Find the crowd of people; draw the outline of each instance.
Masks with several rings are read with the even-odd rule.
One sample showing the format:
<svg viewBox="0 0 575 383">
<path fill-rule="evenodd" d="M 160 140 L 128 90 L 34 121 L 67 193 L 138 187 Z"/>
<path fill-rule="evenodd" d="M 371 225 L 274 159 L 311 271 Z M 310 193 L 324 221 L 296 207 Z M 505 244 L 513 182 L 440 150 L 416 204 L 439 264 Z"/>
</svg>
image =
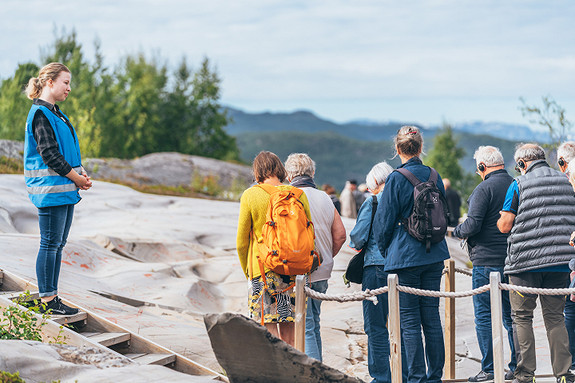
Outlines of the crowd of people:
<svg viewBox="0 0 575 383">
<path fill-rule="evenodd" d="M 463 240 L 473 266 L 472 281 L 473 289 L 488 284 L 490 273 L 498 272 L 503 282 L 513 285 L 546 288 L 564 288 L 570 285 L 570 262 L 575 256 L 571 234 L 575 229 L 575 160 L 575 143 L 567 142 L 560 146 L 557 154 L 560 171 L 552 169 L 547 162 L 544 150 L 538 144 L 522 144 L 517 147 L 514 158 L 520 176 L 513 178 L 507 171 L 502 153 L 494 146 L 480 146 L 475 153 L 476 171 L 482 180 L 469 197 L 467 218 L 459 223 L 460 197 L 434 170 L 422 163 L 423 138 L 418 128 L 404 125 L 394 138 L 395 149 L 401 161 L 400 169 L 404 169 L 423 182 L 433 179 L 437 188 L 443 193 L 450 212 L 457 209 L 457 215 L 450 214 L 448 224 L 453 227 L 453 235 Z M 286 178 L 292 185 L 303 189 L 316 232 L 316 246 L 325 258 L 322 266 L 310 274 L 311 289 L 326 292 L 334 258 L 345 241 L 346 234 L 339 215 L 356 218 L 355 226 L 349 234 L 351 249 L 365 250 L 362 289 L 372 290 L 386 285 L 388 273 L 397 274 L 400 285 L 439 292 L 444 262 L 449 256 L 445 239 L 429 245 L 414 237 L 407 229 L 407 220 L 414 208 L 414 185 L 403 171 L 395 170 L 385 162 L 377 163 L 367 175 L 365 183 L 370 197 L 358 191 L 357 182 L 349 179 L 338 200 L 333 187 L 326 185 L 322 194 L 314 183 L 315 163 L 307 154 L 297 153 L 289 156 L 285 164 Z M 403 382 L 441 382 L 445 353 L 438 298 L 414 295 L 401 292 L 400 297 L 402 370 Z M 532 324 L 537 295 L 502 291 L 503 326 L 507 331 L 510 352 L 505 378 L 516 383 L 533 383 L 535 375 L 535 345 Z M 560 295 L 540 295 L 540 300 L 551 352 L 553 373 L 559 383 L 573 382 L 575 378 L 571 370 L 575 363 L 575 302 Z M 388 307 L 386 294 L 379 294 L 377 304 L 363 302 L 364 329 L 368 339 L 368 370 L 374 382 L 391 382 L 389 334 L 387 328 Z M 477 340 L 481 354 L 481 371 L 468 378 L 469 382 L 486 382 L 494 380 L 494 369 L 489 292 L 473 296 Z M 267 207 L 261 201 L 257 206 L 249 200 L 253 191 L 250 187 L 242 198 L 238 231 L 238 251 L 243 266 L 257 259 L 257 249 L 249 244 L 258 240 L 258 221 L 251 219 L 265 213 Z M 306 324 L 306 354 L 322 361 L 320 327 L 320 301 L 308 298 Z M 295 306 L 291 295 L 285 316 L 269 316 L 266 326 L 277 327 L 293 321 Z M 254 162 L 254 174 L 259 175 L 261 158 L 273 159 L 275 169 L 284 172 L 280 159 L 271 152 L 261 152 Z M 261 302 L 274 301 L 277 290 L 259 291 Z M 257 275 L 244 268 L 248 279 L 258 279 Z M 281 177 L 275 177 L 274 182 L 279 185 Z M 260 177 L 257 182 L 270 182 Z M 293 335 L 281 339 L 293 340 Z"/>
<path fill-rule="evenodd" d="M 356 180 L 348 180 L 339 198 L 331 185 L 324 185 L 321 191 L 314 182 L 315 164 L 308 154 L 294 153 L 283 164 L 275 153 L 261 151 L 253 161 L 255 185 L 246 190 L 241 197 L 237 236 L 237 250 L 242 270 L 249 282 L 248 314 L 275 335 L 293 346 L 295 309 L 294 275 L 286 275 L 263 267 L 260 261 L 262 230 L 267 218 L 272 191 L 281 190 L 296 198 L 315 234 L 314 251 L 322 261 L 318 268 L 311 268 L 307 278 L 310 289 L 323 293 L 327 291 L 334 259 L 347 239 L 341 216 L 357 219 L 348 246 L 364 253 L 362 290 L 386 286 L 388 273 L 397 274 L 400 285 L 439 292 L 444 262 L 450 256 L 444 236 L 437 241 L 420 241 L 409 229 L 409 219 L 414 209 L 414 179 L 432 184 L 445 200 L 454 236 L 464 240 L 473 266 L 472 281 L 473 289 L 488 284 L 490 272 L 498 272 L 503 281 L 512 285 L 545 288 L 573 287 L 575 222 L 575 142 L 565 142 L 557 150 L 557 171 L 546 160 L 545 151 L 537 144 L 520 144 L 513 155 L 519 177 L 514 178 L 506 171 L 504 159 L 499 149 L 492 146 L 480 146 L 475 153 L 476 171 L 482 180 L 469 197 L 467 218 L 459 224 L 460 197 L 435 170 L 422 164 L 423 136 L 417 127 L 403 125 L 394 138 L 395 150 L 402 163 L 395 171 L 387 162 L 378 163 L 367 173 L 365 184 L 358 186 Z M 62 303 L 58 297 L 58 281 L 62 254 L 72 222 L 74 206 L 81 199 L 78 191 L 91 189 L 92 182 L 82 166 L 78 138 L 70 121 L 55 103 L 66 99 L 71 89 L 71 71 L 61 63 L 49 63 L 29 82 L 26 91 L 33 104 L 27 117 L 24 162 L 26 184 L 30 199 L 38 209 L 41 240 L 36 267 L 41 300 L 40 312 L 72 316 L 78 310 Z M 441 382 L 445 353 L 438 298 L 414 295 L 401 292 L 400 296 L 402 371 L 404 383 Z M 532 323 L 538 295 L 502 291 L 503 324 L 508 334 L 510 354 L 506 378 L 517 383 L 534 383 L 536 367 L 535 342 Z M 559 383 L 574 383 L 575 351 L 575 296 L 539 295 L 549 345 L 553 372 Z M 374 382 L 391 382 L 387 294 L 377 295 L 378 304 L 363 302 L 363 321 L 368 340 L 368 368 Z M 473 296 L 477 340 L 482 355 L 480 372 L 469 378 L 470 383 L 494 380 L 494 369 L 489 292 Z M 305 353 L 322 361 L 322 344 L 320 330 L 321 300 L 307 299 Z"/>
</svg>

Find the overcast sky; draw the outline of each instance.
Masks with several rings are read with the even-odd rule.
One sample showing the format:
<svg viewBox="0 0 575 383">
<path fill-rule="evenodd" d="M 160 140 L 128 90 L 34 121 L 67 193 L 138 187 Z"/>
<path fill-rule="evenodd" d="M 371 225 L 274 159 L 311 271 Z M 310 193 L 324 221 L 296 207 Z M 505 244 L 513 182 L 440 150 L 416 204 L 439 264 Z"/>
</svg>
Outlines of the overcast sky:
<svg viewBox="0 0 575 383">
<path fill-rule="evenodd" d="M 11 76 L 19 63 L 39 61 L 40 49 L 54 42 L 54 28 L 75 29 L 89 59 L 93 57 L 93 42 L 98 37 L 108 65 L 112 66 L 124 55 L 142 51 L 150 57 L 158 53 L 175 66 L 184 55 L 195 66 L 206 56 L 216 65 L 223 82 L 222 101 L 227 105 L 254 112 L 305 109 L 313 111 L 322 117 L 341 122 L 356 119 L 413 121 L 429 125 L 447 121 L 453 123 L 476 120 L 527 123 L 518 109 L 521 96 L 530 104 L 540 104 L 542 95 L 550 95 L 567 110 L 567 118 L 575 121 L 575 1 L 529 0 L 444 1 L 326 0 L 223 0 L 118 0 L 78 1 L 2 0 L 0 31 L 0 79 Z"/>
</svg>

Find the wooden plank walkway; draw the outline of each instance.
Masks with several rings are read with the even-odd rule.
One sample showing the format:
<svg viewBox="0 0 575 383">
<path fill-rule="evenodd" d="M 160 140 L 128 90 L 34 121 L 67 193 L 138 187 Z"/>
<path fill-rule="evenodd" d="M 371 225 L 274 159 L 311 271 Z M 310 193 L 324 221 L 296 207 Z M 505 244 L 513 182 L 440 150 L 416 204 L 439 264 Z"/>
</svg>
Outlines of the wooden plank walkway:
<svg viewBox="0 0 575 383">
<path fill-rule="evenodd" d="M 62 299 L 65 304 L 80 309 L 79 314 L 68 316 L 50 316 L 41 330 L 44 338 L 64 337 L 66 344 L 77 346 L 87 346 L 99 348 L 106 352 L 125 358 L 141 365 L 162 365 L 183 373 L 198 376 L 211 376 L 223 382 L 229 381 L 226 377 L 185 357 L 103 318 L 73 302 Z M 34 284 L 7 271 L 0 269 L 0 306 L 16 305 L 15 301 L 23 292 L 30 291 L 30 300 L 39 299 L 38 288 Z"/>
</svg>

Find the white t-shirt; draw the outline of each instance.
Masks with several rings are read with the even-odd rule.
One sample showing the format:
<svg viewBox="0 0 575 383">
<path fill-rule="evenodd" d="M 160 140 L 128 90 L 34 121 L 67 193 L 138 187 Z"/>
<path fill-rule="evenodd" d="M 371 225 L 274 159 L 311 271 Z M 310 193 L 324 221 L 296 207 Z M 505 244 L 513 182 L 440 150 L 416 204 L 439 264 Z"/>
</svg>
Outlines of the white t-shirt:
<svg viewBox="0 0 575 383">
<path fill-rule="evenodd" d="M 315 282 L 330 279 L 333 266 L 333 240 L 331 230 L 333 224 L 335 208 L 331 198 L 323 191 L 310 187 L 301 187 L 308 199 L 315 233 L 315 246 L 323 258 L 323 261 L 319 268 L 311 274 L 311 282 Z"/>
</svg>

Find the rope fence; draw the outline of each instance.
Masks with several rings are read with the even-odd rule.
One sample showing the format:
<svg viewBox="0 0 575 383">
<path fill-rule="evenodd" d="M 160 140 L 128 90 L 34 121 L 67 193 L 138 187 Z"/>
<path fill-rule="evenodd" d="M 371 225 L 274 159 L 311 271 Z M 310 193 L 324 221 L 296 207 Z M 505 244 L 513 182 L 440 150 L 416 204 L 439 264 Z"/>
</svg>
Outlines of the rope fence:
<svg viewBox="0 0 575 383">
<path fill-rule="evenodd" d="M 500 282 L 500 273 L 490 273 L 490 283 L 475 289 L 463 291 L 455 291 L 455 281 L 454 274 L 458 273 L 468 276 L 472 276 L 472 271 L 454 267 L 454 261 L 451 259 L 446 261 L 446 267 L 441 274 L 446 274 L 445 283 L 445 291 L 432 291 L 399 285 L 397 275 L 389 273 L 388 285 L 380 288 L 336 295 L 320 293 L 311 289 L 305 285 L 305 276 L 296 277 L 296 300 L 298 286 L 304 303 L 298 308 L 296 303 L 296 337 L 305 338 L 305 296 L 323 301 L 350 302 L 368 300 L 378 304 L 377 295 L 388 293 L 390 342 L 392 346 L 390 357 L 392 366 L 392 383 L 401 382 L 401 346 L 399 316 L 399 292 L 422 296 L 446 298 L 445 311 L 445 325 L 446 359 L 444 379 L 455 379 L 455 298 L 468 297 L 484 293 L 490 292 L 492 307 L 492 326 L 494 350 L 495 383 L 504 383 L 503 342 L 505 338 L 502 333 L 501 291 L 516 292 L 522 294 L 545 295 L 566 295 L 575 294 L 575 288 L 565 288 L 555 289 L 520 286 Z"/>
<path fill-rule="evenodd" d="M 318 292 L 306 286 L 304 290 L 307 296 L 319 300 L 326 301 L 349 302 L 353 301 L 372 300 L 378 295 L 386 293 L 390 290 L 387 286 L 372 290 L 367 289 L 363 291 L 359 291 L 346 294 L 332 295 Z M 492 288 L 487 284 L 478 288 L 470 290 L 458 292 L 453 292 L 426 290 L 400 285 L 397 286 L 398 291 L 421 296 L 449 298 L 455 298 L 468 297 L 486 292 Z M 538 288 L 499 283 L 499 290 L 515 291 L 520 293 L 540 295 L 566 295 L 575 294 L 575 288 L 566 288 L 556 289 Z"/>
</svg>

